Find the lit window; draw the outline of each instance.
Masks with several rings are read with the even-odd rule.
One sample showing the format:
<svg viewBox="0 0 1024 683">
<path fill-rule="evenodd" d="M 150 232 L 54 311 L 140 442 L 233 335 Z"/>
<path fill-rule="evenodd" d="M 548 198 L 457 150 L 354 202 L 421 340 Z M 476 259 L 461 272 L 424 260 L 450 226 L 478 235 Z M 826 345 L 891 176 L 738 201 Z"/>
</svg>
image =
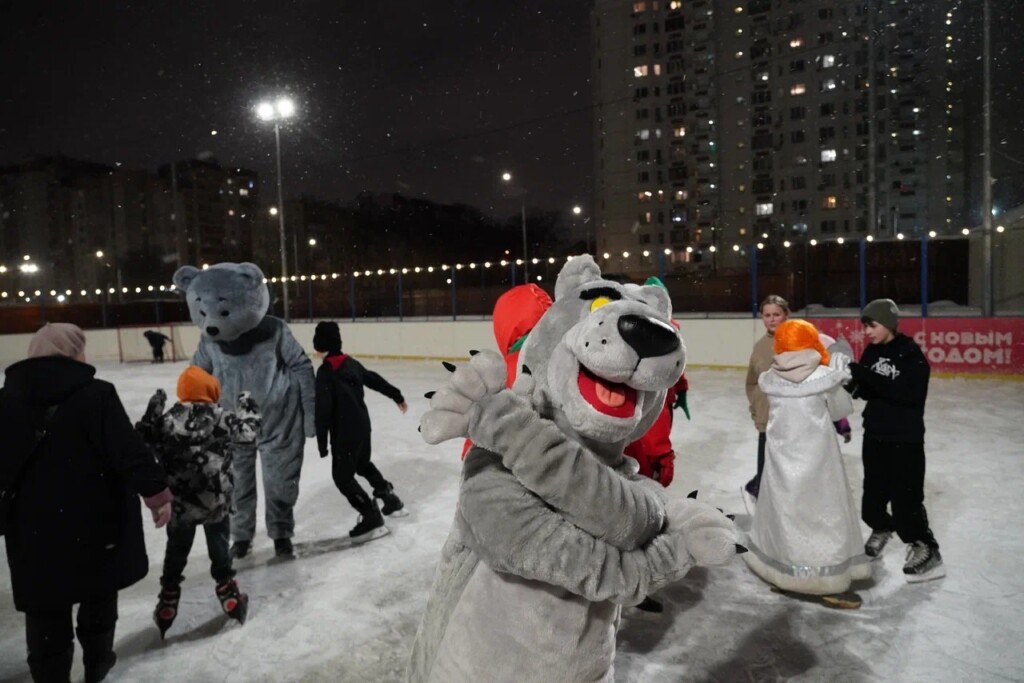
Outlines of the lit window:
<svg viewBox="0 0 1024 683">
<path fill-rule="evenodd" d="M 642 140 L 646 140 L 650 138 L 650 133 L 649 129 L 643 129 L 638 132 L 637 136 Z"/>
<path fill-rule="evenodd" d="M 660 128 L 658 129 L 654 129 L 655 138 L 660 139 L 662 136 L 662 132 Z"/>
<path fill-rule="evenodd" d="M 757 74 L 756 80 L 766 82 L 769 80 L 769 71 L 764 71 Z"/>
<path fill-rule="evenodd" d="M 648 74 L 648 65 L 642 65 L 634 67 L 634 77 L 639 78 L 646 77 Z"/>
<path fill-rule="evenodd" d="M 822 58 L 822 68 L 832 68 L 835 64 L 835 55 L 824 55 Z"/>
<path fill-rule="evenodd" d="M 799 155 L 795 157 L 794 161 L 796 165 L 806 165 L 808 162 L 807 156 Z"/>
<path fill-rule="evenodd" d="M 639 2 L 634 2 L 633 7 L 633 13 L 643 13 L 646 9 L 646 2 L 641 1 Z"/>
<path fill-rule="evenodd" d="M 741 6 L 736 6 L 734 9 L 734 13 L 739 14 L 741 14 L 743 11 L 743 7 Z"/>
<path fill-rule="evenodd" d="M 801 38 L 793 38 L 790 42 L 790 47 L 793 48 L 798 48 L 802 46 L 803 42 Z"/>
<path fill-rule="evenodd" d="M 798 83 L 791 86 L 791 95 L 803 95 L 806 91 L 806 86 L 802 83 Z"/>
<path fill-rule="evenodd" d="M 761 216 L 773 215 L 773 204 L 769 202 L 770 203 L 757 203 L 755 208 L 756 210 L 756 215 Z"/>
<path fill-rule="evenodd" d="M 675 195 L 675 200 L 682 201 L 687 199 L 688 194 L 686 190 L 676 190 Z"/>
<path fill-rule="evenodd" d="M 735 53 L 735 57 L 738 58 L 742 58 L 744 54 L 744 52 L 742 51 L 738 51 Z"/>
<path fill-rule="evenodd" d="M 669 10 L 676 10 L 681 8 L 682 4 L 681 0 L 672 0 L 669 4 Z"/>
<path fill-rule="evenodd" d="M 830 78 L 822 82 L 821 89 L 823 91 L 830 91 L 836 89 L 836 83 L 835 79 Z"/>
<path fill-rule="evenodd" d="M 833 209 L 837 208 L 837 196 L 826 196 L 823 201 L 823 208 L 828 209 Z"/>
<path fill-rule="evenodd" d="M 653 65 L 653 74 L 656 75 L 660 75 L 661 73 L 661 65 L 657 63 Z"/>
<path fill-rule="evenodd" d="M 833 162 L 837 159 L 836 149 L 826 149 L 821 151 L 821 162 L 824 163 Z"/>
<path fill-rule="evenodd" d="M 678 138 L 684 137 L 686 135 L 686 131 L 685 127 L 679 127 L 673 129 L 673 137 Z"/>
<path fill-rule="evenodd" d="M 238 192 L 240 196 L 248 196 L 248 190 L 244 188 L 240 188 Z"/>
</svg>

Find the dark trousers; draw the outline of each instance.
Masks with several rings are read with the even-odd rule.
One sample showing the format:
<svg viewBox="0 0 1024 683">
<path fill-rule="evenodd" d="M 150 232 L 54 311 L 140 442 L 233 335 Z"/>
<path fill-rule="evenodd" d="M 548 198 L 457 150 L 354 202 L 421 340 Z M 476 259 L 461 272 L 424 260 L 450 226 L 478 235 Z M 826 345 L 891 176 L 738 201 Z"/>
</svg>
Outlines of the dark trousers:
<svg viewBox="0 0 1024 683">
<path fill-rule="evenodd" d="M 162 345 L 158 347 L 152 347 L 153 358 L 154 362 L 164 362 L 164 350 Z"/>
<path fill-rule="evenodd" d="M 371 446 L 369 438 L 352 447 L 339 449 L 332 447 L 332 478 L 337 488 L 356 510 L 361 510 L 372 501 L 354 477 L 358 474 L 367 480 L 372 487 L 375 494 L 391 491 L 391 485 L 371 461 Z"/>
<path fill-rule="evenodd" d="M 169 587 L 178 586 L 182 580 L 182 574 L 194 541 L 197 525 L 172 523 L 167 526 L 167 540 L 161 585 Z M 218 585 L 236 576 L 229 548 L 230 534 L 230 519 L 226 516 L 221 521 L 202 524 L 207 542 L 208 552 L 211 562 L 210 574 Z"/>
<path fill-rule="evenodd" d="M 72 620 L 73 604 L 61 609 L 26 613 L 26 637 L 30 670 L 35 681 L 68 681 L 74 652 Z M 82 601 L 79 606 L 77 616 L 77 636 L 83 650 L 83 661 L 89 669 L 108 660 L 112 651 L 117 615 L 117 592 Z"/>
<path fill-rule="evenodd" d="M 756 498 L 759 493 L 759 486 L 764 467 L 766 442 L 766 433 L 760 431 L 758 439 L 757 462 L 757 468 L 755 477 L 750 480 L 746 485 L 746 490 Z"/>
<path fill-rule="evenodd" d="M 888 442 L 865 438 L 863 444 L 864 486 L 862 504 L 862 520 L 875 531 L 895 531 L 906 544 L 923 541 L 938 549 L 938 545 L 929 527 L 924 501 L 925 454 L 923 443 L 910 443 Z M 887 511 L 887 504 L 891 504 L 892 514 Z"/>
</svg>

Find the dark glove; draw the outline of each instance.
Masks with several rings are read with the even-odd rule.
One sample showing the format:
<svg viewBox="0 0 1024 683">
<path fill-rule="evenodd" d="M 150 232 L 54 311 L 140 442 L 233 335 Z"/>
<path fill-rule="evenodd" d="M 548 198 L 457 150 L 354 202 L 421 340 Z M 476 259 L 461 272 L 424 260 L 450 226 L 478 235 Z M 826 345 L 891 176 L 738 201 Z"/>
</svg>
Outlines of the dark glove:
<svg viewBox="0 0 1024 683">
<path fill-rule="evenodd" d="M 674 476 L 674 465 L 675 455 L 673 451 L 667 453 L 657 457 L 652 464 L 654 478 L 664 487 L 668 487 L 672 481 Z"/>
<path fill-rule="evenodd" d="M 844 443 L 850 443 L 852 436 L 852 430 L 848 420 L 845 417 L 834 423 L 835 428 L 838 434 L 842 436 Z"/>
<path fill-rule="evenodd" d="M 148 423 L 153 422 L 163 414 L 166 405 L 167 395 L 164 390 L 158 389 L 150 399 L 141 422 Z"/>
<path fill-rule="evenodd" d="M 870 370 L 860 363 L 854 362 L 850 362 L 847 367 L 851 373 L 852 379 L 856 382 L 862 382 L 871 372 Z"/>
<path fill-rule="evenodd" d="M 251 393 L 247 391 L 242 391 L 237 398 L 237 404 L 239 415 L 254 415 L 258 414 L 258 406 L 255 400 L 251 397 Z"/>
<path fill-rule="evenodd" d="M 691 418 L 687 403 L 687 391 L 683 390 L 677 392 L 674 408 L 682 409 L 687 419 L 690 420 Z"/>
<path fill-rule="evenodd" d="M 319 453 L 321 458 L 325 458 L 328 457 L 329 453 L 327 451 L 323 451 Z"/>
</svg>

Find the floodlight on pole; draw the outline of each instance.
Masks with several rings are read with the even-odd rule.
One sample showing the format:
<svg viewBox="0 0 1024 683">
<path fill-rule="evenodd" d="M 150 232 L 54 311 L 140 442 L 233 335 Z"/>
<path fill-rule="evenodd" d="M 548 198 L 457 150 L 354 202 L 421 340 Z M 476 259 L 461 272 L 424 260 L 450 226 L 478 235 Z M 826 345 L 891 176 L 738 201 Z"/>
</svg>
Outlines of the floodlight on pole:
<svg viewBox="0 0 1024 683">
<path fill-rule="evenodd" d="M 286 238 L 285 233 L 283 195 L 283 184 L 281 166 L 280 133 L 280 121 L 292 117 L 297 110 L 294 101 L 287 97 L 280 97 L 275 102 L 263 101 L 256 106 L 256 114 L 260 120 L 274 123 L 276 158 L 278 206 L 271 209 L 271 215 L 277 214 L 279 224 L 283 303 L 283 312 L 285 321 L 289 320 L 289 306 L 287 280 Z"/>
<path fill-rule="evenodd" d="M 525 209 L 525 195 L 521 199 L 521 221 L 523 248 L 523 254 L 524 282 L 529 282 L 527 243 L 527 233 Z M 501 176 L 503 182 L 508 183 L 512 182 L 512 174 L 506 170 Z"/>
</svg>

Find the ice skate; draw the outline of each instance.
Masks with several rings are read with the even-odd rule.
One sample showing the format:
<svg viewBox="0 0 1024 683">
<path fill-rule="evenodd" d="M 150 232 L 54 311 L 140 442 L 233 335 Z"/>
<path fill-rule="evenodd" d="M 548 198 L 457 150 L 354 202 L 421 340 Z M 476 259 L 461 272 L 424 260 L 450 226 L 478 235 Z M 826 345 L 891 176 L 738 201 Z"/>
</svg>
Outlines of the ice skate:
<svg viewBox="0 0 1024 683">
<path fill-rule="evenodd" d="M 922 541 L 917 541 L 908 545 L 906 562 L 903 569 L 907 581 L 912 583 L 928 581 L 944 577 L 945 572 L 941 556 L 938 549 L 933 547 Z"/>
<path fill-rule="evenodd" d="M 247 616 L 248 604 L 248 597 L 246 593 L 241 593 L 236 582 L 232 579 L 216 586 L 216 594 L 224 612 L 231 618 L 237 620 L 240 624 L 244 624 Z"/>
<path fill-rule="evenodd" d="M 374 491 L 374 498 L 381 500 L 381 511 L 384 516 L 393 517 L 404 517 L 408 515 L 408 511 L 399 497 L 394 493 L 392 484 L 388 484 L 386 489 L 378 491 Z"/>
<path fill-rule="evenodd" d="M 377 506 L 376 501 L 372 500 L 361 510 L 362 514 L 356 526 L 350 530 L 349 535 L 353 544 L 361 544 L 388 534 L 389 530 L 385 525 L 381 510 Z"/>
<path fill-rule="evenodd" d="M 246 557 L 249 553 L 251 549 L 251 541 L 239 540 L 232 545 L 230 551 L 233 558 L 238 559 Z"/>
<path fill-rule="evenodd" d="M 877 530 L 873 530 L 865 545 L 865 554 L 872 559 L 879 557 L 890 539 L 893 533 L 892 531 Z"/>
<path fill-rule="evenodd" d="M 160 592 L 158 598 L 158 603 L 154 611 L 153 616 L 154 621 L 160 632 L 161 639 L 163 639 L 167 631 L 172 625 L 177 615 L 181 593 L 179 585 L 172 587 L 164 587 Z"/>
</svg>

